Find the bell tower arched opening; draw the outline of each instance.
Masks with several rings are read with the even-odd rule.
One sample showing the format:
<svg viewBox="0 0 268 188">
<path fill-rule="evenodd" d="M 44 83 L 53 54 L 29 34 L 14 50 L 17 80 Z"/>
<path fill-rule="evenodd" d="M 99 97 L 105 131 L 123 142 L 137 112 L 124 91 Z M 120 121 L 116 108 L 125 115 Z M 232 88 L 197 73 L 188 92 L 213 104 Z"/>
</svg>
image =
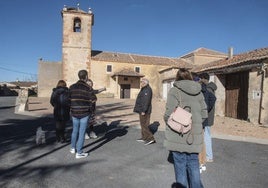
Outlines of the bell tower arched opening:
<svg viewBox="0 0 268 188">
<path fill-rule="evenodd" d="M 73 26 L 73 31 L 76 32 L 81 32 L 81 19 L 77 17 L 74 19 Z"/>
</svg>

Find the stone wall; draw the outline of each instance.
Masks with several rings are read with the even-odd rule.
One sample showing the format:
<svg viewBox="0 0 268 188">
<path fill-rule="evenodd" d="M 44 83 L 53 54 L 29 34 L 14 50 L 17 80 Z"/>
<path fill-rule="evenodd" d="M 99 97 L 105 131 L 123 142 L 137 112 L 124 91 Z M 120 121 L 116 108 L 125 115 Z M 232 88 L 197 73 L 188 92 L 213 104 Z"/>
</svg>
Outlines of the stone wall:
<svg viewBox="0 0 268 188">
<path fill-rule="evenodd" d="M 260 104 L 261 94 L 261 75 L 256 72 L 250 72 L 249 76 L 249 80 L 248 97 L 248 117 L 250 121 L 251 122 L 258 123 L 259 115 Z"/>
<path fill-rule="evenodd" d="M 215 91 L 215 95 L 217 98 L 217 100 L 215 106 L 215 115 L 223 117 L 225 116 L 225 76 L 223 75 L 213 75 L 215 76 L 210 76 L 210 81 L 215 83 L 217 86 L 217 90 Z"/>
<path fill-rule="evenodd" d="M 196 55 L 190 56 L 186 58 L 183 58 L 191 62 L 195 65 L 200 65 L 215 61 L 225 58 L 227 56 L 221 55 L 208 55 L 205 54 L 201 55 Z"/>
<path fill-rule="evenodd" d="M 39 62 L 38 77 L 38 97 L 50 97 L 52 90 L 57 84 L 60 79 L 62 79 L 62 72 L 61 68 L 62 64 L 61 62 L 47 62 L 41 61 Z"/>
<path fill-rule="evenodd" d="M 266 74 L 264 79 L 263 92 L 262 110 L 261 119 L 261 123 L 262 123 L 267 126 L 268 126 L 268 71 L 267 73 L 268 69 L 266 69 Z"/>
<path fill-rule="evenodd" d="M 22 112 L 23 111 L 28 110 L 28 98 L 29 94 L 28 89 L 21 89 L 19 90 L 18 91 L 18 97 L 16 99 L 16 111 Z"/>
<path fill-rule="evenodd" d="M 140 89 L 140 82 L 139 84 L 140 78 L 138 77 L 133 77 L 129 76 L 127 81 L 120 78 L 116 78 L 113 73 L 119 72 L 124 69 L 129 69 L 134 71 L 135 66 L 140 66 L 140 74 L 142 74 L 149 79 L 150 85 L 152 88 L 154 96 L 158 98 L 162 96 L 161 94 L 162 88 L 162 81 L 160 77 L 159 71 L 168 67 L 169 66 L 161 66 L 141 64 L 134 64 L 119 62 L 111 62 L 97 61 L 91 60 L 91 78 L 94 83 L 94 88 L 98 89 L 99 88 L 106 87 L 106 93 L 113 93 L 116 98 L 120 98 L 120 84 L 131 84 L 131 89 L 130 98 L 135 99 L 137 96 Z M 106 65 L 112 65 L 112 72 L 106 72 Z"/>
</svg>

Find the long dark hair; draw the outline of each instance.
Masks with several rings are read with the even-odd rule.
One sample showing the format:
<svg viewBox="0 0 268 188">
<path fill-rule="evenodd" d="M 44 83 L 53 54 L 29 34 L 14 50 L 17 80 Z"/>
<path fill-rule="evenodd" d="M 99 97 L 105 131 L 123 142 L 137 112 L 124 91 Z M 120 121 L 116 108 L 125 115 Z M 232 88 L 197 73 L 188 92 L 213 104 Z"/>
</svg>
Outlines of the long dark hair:
<svg viewBox="0 0 268 188">
<path fill-rule="evenodd" d="M 183 80 L 193 80 L 192 76 L 189 70 L 188 70 L 184 68 L 180 68 L 180 70 L 179 68 L 176 76 L 176 80 L 175 78 L 176 81 Z"/>
</svg>

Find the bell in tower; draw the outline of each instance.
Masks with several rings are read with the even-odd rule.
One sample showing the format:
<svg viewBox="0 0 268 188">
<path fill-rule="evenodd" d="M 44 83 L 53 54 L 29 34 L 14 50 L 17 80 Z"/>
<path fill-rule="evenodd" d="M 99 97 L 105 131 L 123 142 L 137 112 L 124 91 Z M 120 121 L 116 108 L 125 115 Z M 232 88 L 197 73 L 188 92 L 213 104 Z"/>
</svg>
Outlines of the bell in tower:
<svg viewBox="0 0 268 188">
<path fill-rule="evenodd" d="M 74 32 L 81 32 L 81 20 L 79 18 L 75 18 L 74 23 L 74 27 L 73 28 Z"/>
</svg>

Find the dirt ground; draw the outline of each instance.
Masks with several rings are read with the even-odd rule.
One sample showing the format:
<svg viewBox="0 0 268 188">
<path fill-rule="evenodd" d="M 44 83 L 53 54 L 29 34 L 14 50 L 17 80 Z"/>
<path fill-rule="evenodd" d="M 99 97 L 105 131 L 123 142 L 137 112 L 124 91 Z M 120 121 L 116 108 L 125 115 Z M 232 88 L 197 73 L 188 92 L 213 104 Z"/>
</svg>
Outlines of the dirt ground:
<svg viewBox="0 0 268 188">
<path fill-rule="evenodd" d="M 215 123 L 213 127 L 212 128 L 212 134 L 215 133 L 219 134 L 218 133 L 236 136 L 249 137 L 264 139 L 268 139 L 268 126 L 260 125 L 255 125 L 249 122 L 235 119 L 231 118 L 224 117 L 220 117 L 216 116 L 215 119 Z"/>
<path fill-rule="evenodd" d="M 133 109 L 135 100 L 131 99 L 123 99 L 103 98 L 99 98 L 97 102 L 97 112 L 100 118 L 104 121 L 110 122 L 115 121 L 119 121 L 130 126 L 135 126 L 139 125 L 138 116 L 137 114 L 133 113 Z M 234 136 L 249 137 L 261 139 L 268 139 L 268 125 L 255 125 L 249 122 L 235 119 L 231 118 L 215 116 L 215 122 L 212 128 L 212 135 L 229 135 Z M 29 112 L 33 114 L 44 115 L 52 115 L 53 109 L 49 102 L 49 98 L 30 97 L 29 99 L 28 108 Z M 163 114 L 165 110 L 165 101 L 157 99 L 153 99 L 153 110 L 151 116 L 151 123 L 155 122 L 159 122 L 160 126 L 157 128 L 160 130 L 164 130 L 165 124 L 163 121 Z"/>
</svg>

